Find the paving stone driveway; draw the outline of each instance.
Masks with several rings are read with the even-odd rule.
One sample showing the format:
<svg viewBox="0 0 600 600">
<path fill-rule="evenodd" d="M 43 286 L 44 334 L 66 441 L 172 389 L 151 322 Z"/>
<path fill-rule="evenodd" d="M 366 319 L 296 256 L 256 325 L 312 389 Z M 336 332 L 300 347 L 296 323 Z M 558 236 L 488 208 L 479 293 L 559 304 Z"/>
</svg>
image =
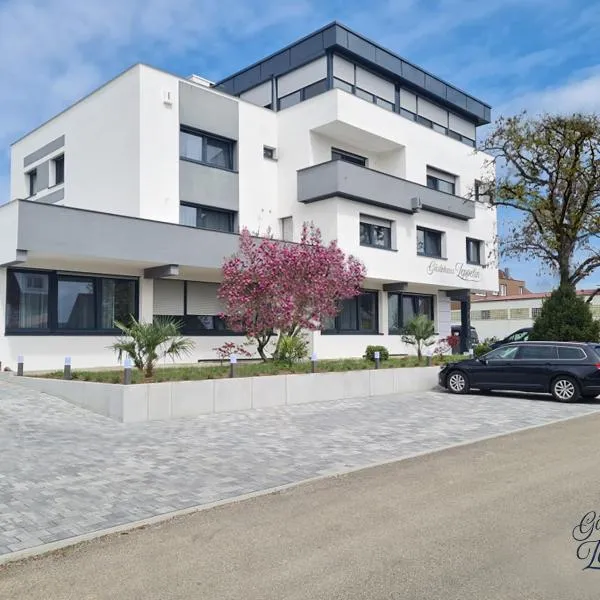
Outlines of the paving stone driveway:
<svg viewBox="0 0 600 600">
<path fill-rule="evenodd" d="M 0 381 L 0 555 L 194 505 L 198 505 L 304 479 L 445 447 L 453 444 L 599 410 L 599 404 L 564 405 L 545 400 L 498 396 L 453 396 L 436 392 L 309 404 L 200 417 L 184 420 L 123 425 L 86 411 L 61 400 Z"/>
</svg>

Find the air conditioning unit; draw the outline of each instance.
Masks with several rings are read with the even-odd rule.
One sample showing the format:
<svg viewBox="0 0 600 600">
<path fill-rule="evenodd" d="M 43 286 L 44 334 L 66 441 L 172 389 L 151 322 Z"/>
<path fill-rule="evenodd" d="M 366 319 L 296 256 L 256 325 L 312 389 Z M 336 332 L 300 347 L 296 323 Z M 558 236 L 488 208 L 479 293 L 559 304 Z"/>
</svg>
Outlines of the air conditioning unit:
<svg viewBox="0 0 600 600">
<path fill-rule="evenodd" d="M 411 208 L 413 212 L 415 212 L 419 211 L 422 207 L 422 202 L 420 198 L 418 197 L 415 197 L 411 198 Z"/>
</svg>

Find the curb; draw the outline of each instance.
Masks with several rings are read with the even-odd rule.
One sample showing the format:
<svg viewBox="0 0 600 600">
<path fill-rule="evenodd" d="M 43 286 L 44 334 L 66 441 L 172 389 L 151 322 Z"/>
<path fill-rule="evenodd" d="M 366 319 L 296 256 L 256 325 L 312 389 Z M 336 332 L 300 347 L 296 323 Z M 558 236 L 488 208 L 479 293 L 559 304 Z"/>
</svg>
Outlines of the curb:
<svg viewBox="0 0 600 600">
<path fill-rule="evenodd" d="M 395 458 L 358 467 L 337 471 L 290 483 L 240 495 L 206 504 L 196 505 L 103 529 L 18 551 L 0 555 L 0 567 L 9 564 L 71 547 L 115 534 L 130 531 L 165 522 L 176 518 L 211 509 L 283 492 L 298 487 L 322 481 L 331 478 L 341 477 L 371 469 L 442 452 L 491 440 L 518 434 L 552 425 L 581 419 L 600 414 L 600 409 L 596 409 L 587 414 L 557 419 L 543 424 L 524 427 L 510 431 L 468 440 L 433 450 L 427 450 L 399 458 Z"/>
</svg>

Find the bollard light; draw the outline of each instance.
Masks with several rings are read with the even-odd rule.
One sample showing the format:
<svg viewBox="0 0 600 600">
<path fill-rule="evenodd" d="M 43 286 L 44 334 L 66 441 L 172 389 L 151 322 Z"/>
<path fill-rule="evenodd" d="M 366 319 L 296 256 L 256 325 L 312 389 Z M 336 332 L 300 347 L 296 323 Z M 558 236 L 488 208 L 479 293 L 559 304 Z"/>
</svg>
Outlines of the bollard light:
<svg viewBox="0 0 600 600">
<path fill-rule="evenodd" d="M 24 356 L 20 354 L 17 358 L 17 376 L 23 376 L 24 362 Z"/>
<path fill-rule="evenodd" d="M 69 380 L 72 378 L 71 375 L 71 357 L 67 356 L 64 361 L 64 368 L 63 377 L 65 380 Z"/>
<path fill-rule="evenodd" d="M 235 354 L 231 354 L 233 355 L 230 355 L 230 368 L 229 377 L 231 378 L 235 377 L 235 366 L 237 363 L 237 357 Z"/>
<path fill-rule="evenodd" d="M 374 354 L 375 364 L 375 368 L 378 369 L 379 369 L 380 365 L 380 353 L 379 351 L 375 351 Z"/>
<path fill-rule="evenodd" d="M 311 372 L 314 373 L 316 372 L 317 356 L 316 352 L 313 352 L 311 355 Z"/>
<path fill-rule="evenodd" d="M 124 361 L 124 384 L 127 385 L 131 384 L 132 378 L 132 363 L 131 359 L 128 355 Z"/>
</svg>

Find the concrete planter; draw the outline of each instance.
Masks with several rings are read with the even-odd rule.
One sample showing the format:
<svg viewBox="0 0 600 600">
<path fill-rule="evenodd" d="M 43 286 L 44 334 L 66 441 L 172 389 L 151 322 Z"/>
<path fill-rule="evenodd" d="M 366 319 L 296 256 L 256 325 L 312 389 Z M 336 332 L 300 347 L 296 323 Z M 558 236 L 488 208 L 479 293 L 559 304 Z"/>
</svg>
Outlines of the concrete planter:
<svg viewBox="0 0 600 600">
<path fill-rule="evenodd" d="M 139 422 L 189 417 L 220 412 L 228 412 L 322 401 L 371 397 L 400 393 L 426 391 L 436 387 L 439 367 L 421 367 L 417 368 L 406 368 L 258 377 L 125 385 L 11 376 L 9 380 L 13 383 L 62 398 L 81 407 L 121 422 Z"/>
</svg>

